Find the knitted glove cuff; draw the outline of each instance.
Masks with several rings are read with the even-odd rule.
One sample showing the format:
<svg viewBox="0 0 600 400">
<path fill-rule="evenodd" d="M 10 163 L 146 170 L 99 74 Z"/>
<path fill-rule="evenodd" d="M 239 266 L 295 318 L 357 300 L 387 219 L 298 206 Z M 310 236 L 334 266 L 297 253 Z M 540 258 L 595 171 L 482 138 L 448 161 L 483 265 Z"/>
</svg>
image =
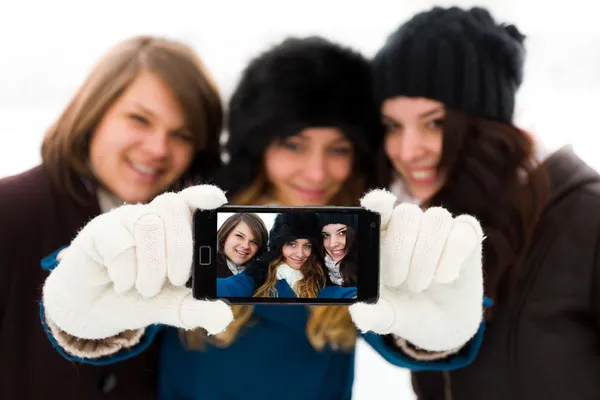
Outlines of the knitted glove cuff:
<svg viewBox="0 0 600 400">
<path fill-rule="evenodd" d="M 449 356 L 457 353 L 461 350 L 463 346 L 448 350 L 444 351 L 434 352 L 425 350 L 418 347 L 402 338 L 393 335 L 395 345 L 404 353 L 414 359 L 418 360 L 427 361 L 431 361 L 443 359 Z"/>
<path fill-rule="evenodd" d="M 129 348 L 133 347 L 139 343 L 145 331 L 145 328 L 134 330 L 128 330 L 111 337 L 95 340 L 78 338 L 63 331 L 45 315 L 46 323 L 56 341 L 68 354 L 85 359 L 95 359 L 113 355 L 123 349 Z"/>
</svg>

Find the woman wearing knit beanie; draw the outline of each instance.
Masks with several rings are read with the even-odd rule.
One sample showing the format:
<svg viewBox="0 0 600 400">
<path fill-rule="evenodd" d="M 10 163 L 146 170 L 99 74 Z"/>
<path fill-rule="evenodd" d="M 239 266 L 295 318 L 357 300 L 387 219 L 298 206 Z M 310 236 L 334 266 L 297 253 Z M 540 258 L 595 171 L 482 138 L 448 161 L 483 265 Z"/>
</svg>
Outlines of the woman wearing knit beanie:
<svg viewBox="0 0 600 400">
<path fill-rule="evenodd" d="M 413 382 L 420 399 L 600 399 L 600 353 L 598 349 L 600 334 L 600 294 L 597 283 L 600 278 L 600 177 L 567 147 L 550 154 L 543 151 L 541 144 L 513 124 L 515 94 L 523 80 L 524 37 L 515 26 L 498 24 L 486 9 L 436 8 L 415 16 L 392 33 L 373 61 L 376 92 L 386 130 L 382 152 L 381 183 L 387 185 L 403 200 L 418 203 L 424 208 L 442 205 L 454 214 L 471 214 L 481 222 L 485 233 L 484 250 L 485 294 L 494 299 L 494 305 L 486 311 L 486 333 L 478 355 L 470 365 L 452 372 L 415 372 Z M 408 347 L 404 350 L 423 359 L 435 359 L 436 355 Z"/>
<path fill-rule="evenodd" d="M 319 213 L 318 215 L 320 230 L 322 238 L 322 247 L 325 265 L 330 279 L 333 284 L 344 286 L 357 286 L 358 276 L 358 246 L 356 242 L 358 223 L 356 215 L 341 213 Z"/>
</svg>

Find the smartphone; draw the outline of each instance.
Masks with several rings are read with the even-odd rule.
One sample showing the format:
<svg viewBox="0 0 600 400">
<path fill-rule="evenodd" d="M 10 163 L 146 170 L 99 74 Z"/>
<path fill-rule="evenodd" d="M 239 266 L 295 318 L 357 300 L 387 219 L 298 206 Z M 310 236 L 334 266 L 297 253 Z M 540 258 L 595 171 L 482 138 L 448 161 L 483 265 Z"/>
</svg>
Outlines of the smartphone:
<svg viewBox="0 0 600 400">
<path fill-rule="evenodd" d="M 348 305 L 356 302 L 377 303 L 379 292 L 380 214 L 358 207 L 299 207 L 235 206 L 227 205 L 213 210 L 196 210 L 194 214 L 194 252 L 192 278 L 193 297 L 197 299 L 220 299 L 232 304 L 285 304 Z"/>
</svg>

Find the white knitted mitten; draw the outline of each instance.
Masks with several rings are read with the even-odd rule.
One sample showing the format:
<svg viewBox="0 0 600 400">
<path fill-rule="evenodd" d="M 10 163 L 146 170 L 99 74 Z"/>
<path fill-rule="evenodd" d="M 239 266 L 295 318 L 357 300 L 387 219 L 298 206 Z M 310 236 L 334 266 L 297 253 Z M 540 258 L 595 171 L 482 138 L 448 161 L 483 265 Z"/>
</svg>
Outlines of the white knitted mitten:
<svg viewBox="0 0 600 400">
<path fill-rule="evenodd" d="M 453 218 L 447 210 L 436 206 L 425 211 L 412 204 L 401 204 L 395 207 L 396 197 L 385 190 L 376 190 L 367 194 L 361 201 L 362 206 L 381 214 L 380 300 L 372 305 L 361 303 L 350 306 L 350 312 L 355 323 L 360 330 L 384 334 L 393 334 L 424 350 L 436 352 L 452 350 L 465 345 L 478 331 L 483 315 L 482 229 L 478 221 L 471 216 L 461 215 Z"/>
<path fill-rule="evenodd" d="M 191 274 L 193 251 L 192 216 L 196 209 L 213 209 L 219 207 L 227 202 L 225 194 L 216 186 L 202 185 L 189 188 L 177 193 L 168 193 L 158 196 L 149 204 L 125 205 L 95 218 L 82 229 L 66 251 L 61 256 L 60 262 L 47 279 L 43 289 L 43 302 L 47 318 L 68 334 L 84 339 L 102 339 L 116 335 L 124 331 L 142 328 L 152 324 L 163 324 L 186 329 L 203 327 L 211 334 L 222 332 L 233 319 L 230 307 L 222 301 L 200 301 L 193 299 L 191 289 L 184 287 Z"/>
</svg>

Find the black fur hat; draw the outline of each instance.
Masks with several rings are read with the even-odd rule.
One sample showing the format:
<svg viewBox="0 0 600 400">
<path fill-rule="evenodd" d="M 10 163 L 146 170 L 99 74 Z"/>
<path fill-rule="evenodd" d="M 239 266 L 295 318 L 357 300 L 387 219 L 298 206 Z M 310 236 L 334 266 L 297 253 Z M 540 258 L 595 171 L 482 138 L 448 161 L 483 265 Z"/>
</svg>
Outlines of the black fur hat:
<svg viewBox="0 0 600 400">
<path fill-rule="evenodd" d="M 228 139 L 223 149 L 230 160 L 217 179 L 217 184 L 231 195 L 255 179 L 263 162 L 262 157 L 266 148 L 274 138 L 284 138 L 298 133 L 307 127 L 338 127 L 353 142 L 358 155 L 357 160 L 363 170 L 368 170 L 372 162 L 371 151 L 378 146 L 383 134 L 379 111 L 374 101 L 370 62 L 359 53 L 319 37 L 289 38 L 252 60 L 242 74 L 241 80 L 233 94 L 229 105 L 228 124 Z"/>
<path fill-rule="evenodd" d="M 374 58 L 373 63 L 376 96 L 380 105 L 387 98 L 399 96 L 424 97 L 437 100 L 454 109 L 493 120 L 512 123 L 516 93 L 522 82 L 525 51 L 523 44 L 525 38 L 514 25 L 498 25 L 486 9 L 477 7 L 466 10 L 455 7 L 447 8 L 435 7 L 430 10 L 416 15 L 389 36 L 384 46 Z"/>
<path fill-rule="evenodd" d="M 358 228 L 358 219 L 355 214 L 347 213 L 321 213 L 317 214 L 319 222 L 319 229 L 322 229 L 325 225 L 332 224 L 343 224 L 356 229 Z"/>
<path fill-rule="evenodd" d="M 321 241 L 319 221 L 314 213 L 282 213 L 277 215 L 269 234 L 269 251 L 274 251 L 279 252 L 283 245 L 296 239 L 308 239 L 315 249 L 319 247 Z"/>
</svg>

